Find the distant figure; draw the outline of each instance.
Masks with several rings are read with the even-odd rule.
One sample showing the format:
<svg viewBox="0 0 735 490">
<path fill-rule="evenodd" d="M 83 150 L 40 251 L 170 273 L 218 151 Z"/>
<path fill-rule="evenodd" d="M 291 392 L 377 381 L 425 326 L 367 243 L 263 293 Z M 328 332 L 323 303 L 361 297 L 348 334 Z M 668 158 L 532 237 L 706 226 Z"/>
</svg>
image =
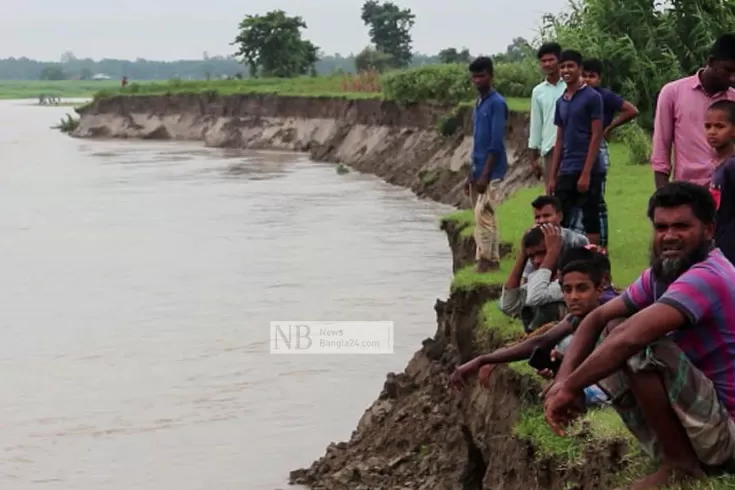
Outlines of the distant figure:
<svg viewBox="0 0 735 490">
<path fill-rule="evenodd" d="M 717 39 L 712 48 L 705 67 L 699 70 L 694 75 L 670 82 L 663 86 L 658 97 L 655 115 L 651 161 L 656 187 L 659 188 L 669 182 L 672 171 L 672 148 L 673 150 L 673 180 L 686 181 L 708 186 L 714 170 L 712 160 L 715 155 L 707 141 L 703 128 L 706 111 L 713 102 L 724 99 L 735 100 L 735 89 L 730 87 L 735 79 L 735 34 L 725 34 Z"/>
<path fill-rule="evenodd" d="M 121 82 L 122 89 L 125 89 L 128 83 L 128 78 L 127 76 L 123 76 Z"/>
</svg>

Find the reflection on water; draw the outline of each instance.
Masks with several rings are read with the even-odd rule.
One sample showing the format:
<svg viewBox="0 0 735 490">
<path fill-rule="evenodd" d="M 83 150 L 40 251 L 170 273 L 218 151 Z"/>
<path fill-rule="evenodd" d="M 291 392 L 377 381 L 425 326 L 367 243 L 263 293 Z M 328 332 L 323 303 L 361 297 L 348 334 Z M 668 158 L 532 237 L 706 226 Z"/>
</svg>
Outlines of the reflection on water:
<svg viewBox="0 0 735 490">
<path fill-rule="evenodd" d="M 0 200 L 6 212 L 0 224 L 2 340 L 0 349 L 2 403 L 0 407 L 0 488 L 127 489 L 198 489 L 211 488 L 269 490 L 284 488 L 288 471 L 320 457 L 329 441 L 347 439 L 363 411 L 380 392 L 386 371 L 401 370 L 422 340 L 435 332 L 435 298 L 445 296 L 452 262 L 436 218 L 447 209 L 361 174 L 337 175 L 333 165 L 313 164 L 300 155 L 203 148 L 200 144 L 117 141 L 78 141 L 49 129 L 69 108 L 34 108 L 20 102 L 2 102 Z M 394 320 L 397 352 L 391 356 L 272 356 L 268 354 L 268 321 L 281 319 Z"/>
</svg>

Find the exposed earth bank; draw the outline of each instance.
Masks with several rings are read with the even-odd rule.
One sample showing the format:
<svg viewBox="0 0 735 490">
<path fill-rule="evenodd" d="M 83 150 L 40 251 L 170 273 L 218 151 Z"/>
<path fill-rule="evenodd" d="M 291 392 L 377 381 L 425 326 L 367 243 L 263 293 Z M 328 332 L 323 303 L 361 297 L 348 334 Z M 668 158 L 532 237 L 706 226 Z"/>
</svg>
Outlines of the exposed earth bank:
<svg viewBox="0 0 735 490">
<path fill-rule="evenodd" d="M 389 183 L 409 188 L 420 196 L 460 207 L 466 207 L 462 189 L 472 139 L 470 114 L 468 110 L 453 112 L 453 107 L 430 104 L 402 105 L 391 101 L 266 95 L 243 95 L 184 94 L 165 96 L 119 96 L 100 99 L 76 111 L 82 116 L 72 136 L 81 137 L 200 140 L 207 146 L 299 151 L 309 153 L 312 159 L 325 162 L 341 162 L 359 171 L 376 175 Z M 510 167 L 501 197 L 507 196 L 519 187 L 538 182 L 530 173 L 527 165 L 514 165 L 523 160 L 527 139 L 528 114 L 512 112 L 507 129 L 507 145 Z M 442 136 L 437 128 L 449 116 L 454 118 L 446 127 L 455 126 L 449 136 Z"/>
</svg>

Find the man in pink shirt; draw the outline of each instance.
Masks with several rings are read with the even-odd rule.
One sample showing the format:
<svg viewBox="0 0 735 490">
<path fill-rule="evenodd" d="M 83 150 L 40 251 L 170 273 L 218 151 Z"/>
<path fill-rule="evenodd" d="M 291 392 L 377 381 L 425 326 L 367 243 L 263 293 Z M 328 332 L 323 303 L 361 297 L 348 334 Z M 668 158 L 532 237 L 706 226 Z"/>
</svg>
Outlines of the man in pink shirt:
<svg viewBox="0 0 735 490">
<path fill-rule="evenodd" d="M 669 182 L 672 168 L 671 155 L 673 146 L 674 151 L 673 180 L 687 181 L 702 185 L 708 185 L 715 166 L 713 162 L 714 155 L 703 130 L 705 114 L 710 105 L 717 100 L 726 99 L 735 100 L 735 89 L 731 88 L 735 81 L 735 34 L 726 34 L 719 37 L 714 44 L 705 67 L 697 71 L 694 75 L 670 82 L 663 87 L 658 98 L 655 116 L 651 161 L 657 189 Z"/>
</svg>

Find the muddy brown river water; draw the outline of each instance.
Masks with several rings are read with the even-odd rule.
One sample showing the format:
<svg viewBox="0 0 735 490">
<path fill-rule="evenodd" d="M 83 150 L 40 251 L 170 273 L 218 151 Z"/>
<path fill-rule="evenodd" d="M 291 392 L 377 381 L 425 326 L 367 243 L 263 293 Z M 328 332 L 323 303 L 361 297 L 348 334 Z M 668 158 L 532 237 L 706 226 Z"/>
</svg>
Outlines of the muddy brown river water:
<svg viewBox="0 0 735 490">
<path fill-rule="evenodd" d="M 0 272 L 0 489 L 274 490 L 285 487 L 289 470 L 311 464 L 331 441 L 347 440 L 363 412 L 379 393 L 388 370 L 399 371 L 436 327 L 433 302 L 446 296 L 451 273 L 451 258 L 444 234 L 438 230 L 438 217 L 449 208 L 415 198 L 410 192 L 357 173 L 338 175 L 334 166 L 310 162 L 302 155 L 208 149 L 197 143 L 75 140 L 48 128 L 72 109 L 36 107 L 24 101 L 0 101 Z M 395 355 L 272 355 L 268 353 L 268 321 L 281 319 L 394 320 L 396 348 Z"/>
</svg>

